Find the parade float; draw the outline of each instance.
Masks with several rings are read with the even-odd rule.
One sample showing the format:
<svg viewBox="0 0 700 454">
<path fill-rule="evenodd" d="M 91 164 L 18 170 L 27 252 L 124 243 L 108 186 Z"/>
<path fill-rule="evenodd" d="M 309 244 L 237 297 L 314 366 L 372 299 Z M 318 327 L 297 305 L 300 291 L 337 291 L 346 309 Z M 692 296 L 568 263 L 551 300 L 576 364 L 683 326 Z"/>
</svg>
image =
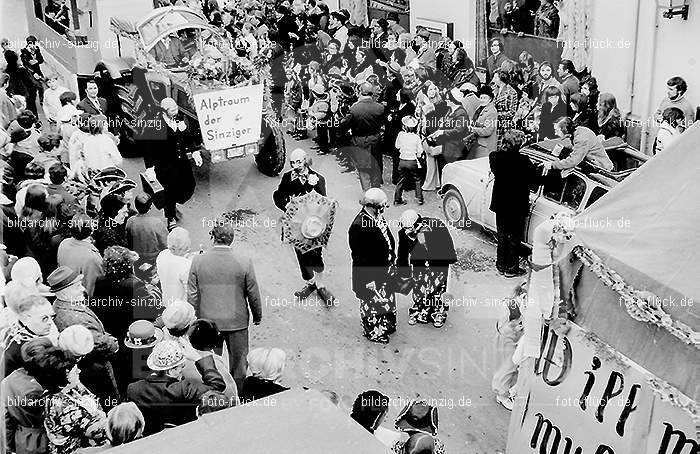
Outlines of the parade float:
<svg viewBox="0 0 700 454">
<path fill-rule="evenodd" d="M 698 411 L 700 356 L 700 269 L 697 226 L 700 221 L 700 159 L 695 146 L 700 140 L 700 124 L 695 124 L 665 151 L 648 162 L 588 208 L 573 216 L 558 215 L 540 225 L 535 233 L 527 303 L 523 309 L 524 334 L 512 359 L 520 365 L 515 402 L 509 429 L 507 454 L 699 454 L 698 433 L 700 422 Z"/>
<path fill-rule="evenodd" d="M 203 15 L 186 7 L 158 7 L 137 23 L 113 17 L 110 22 L 112 30 L 122 39 L 131 39 L 134 43 L 135 55 L 128 59 L 122 58 L 118 65 L 104 61 L 97 64 L 95 72 L 106 92 L 113 95 L 122 151 L 128 154 L 141 154 L 149 132 L 149 119 L 153 118 L 161 100 L 166 97 L 174 99 L 187 119 L 191 150 L 203 146 L 213 163 L 254 154 L 259 171 L 270 176 L 278 175 L 285 163 L 285 144 L 283 134 L 272 112 L 270 91 L 272 83 L 270 73 L 271 47 L 262 47 L 255 58 L 249 60 L 236 48 L 236 44 L 209 23 Z M 187 57 L 176 63 L 159 61 L 156 47 L 161 46 L 164 39 L 178 40 L 180 46 L 187 51 Z"/>
</svg>

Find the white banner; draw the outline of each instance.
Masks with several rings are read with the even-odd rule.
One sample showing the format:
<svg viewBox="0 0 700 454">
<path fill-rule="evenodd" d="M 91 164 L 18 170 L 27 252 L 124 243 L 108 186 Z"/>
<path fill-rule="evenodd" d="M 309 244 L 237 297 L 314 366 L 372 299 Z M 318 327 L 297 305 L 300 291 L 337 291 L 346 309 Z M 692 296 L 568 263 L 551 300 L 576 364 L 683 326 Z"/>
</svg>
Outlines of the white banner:
<svg viewBox="0 0 700 454">
<path fill-rule="evenodd" d="M 257 142 L 261 133 L 261 127 L 263 100 L 263 84 L 194 94 L 194 100 L 205 148 L 209 150 L 220 150 Z"/>
</svg>

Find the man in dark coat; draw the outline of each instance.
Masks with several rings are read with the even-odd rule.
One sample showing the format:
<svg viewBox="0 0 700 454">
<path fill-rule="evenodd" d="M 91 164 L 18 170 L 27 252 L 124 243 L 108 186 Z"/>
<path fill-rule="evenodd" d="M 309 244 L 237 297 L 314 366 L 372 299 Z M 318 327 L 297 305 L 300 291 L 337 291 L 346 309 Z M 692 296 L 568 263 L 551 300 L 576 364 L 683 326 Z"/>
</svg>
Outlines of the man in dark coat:
<svg viewBox="0 0 700 454">
<path fill-rule="evenodd" d="M 171 98 L 164 98 L 161 102 L 162 112 L 154 123 L 155 127 L 150 131 L 148 139 L 151 143 L 149 149 L 150 153 L 143 159 L 147 169 L 146 174 L 151 181 L 158 180 L 164 188 L 164 213 L 167 220 L 167 227 L 170 231 L 176 226 L 177 204 L 182 204 L 188 201 L 194 193 L 195 185 L 195 180 L 185 146 L 187 124 L 182 117 L 178 116 L 179 109 L 175 101 Z M 202 165 L 202 159 L 199 151 L 195 151 L 192 156 L 197 166 Z"/>
<path fill-rule="evenodd" d="M 508 277 L 515 277 L 524 274 L 525 270 L 519 267 L 519 251 L 530 207 L 529 193 L 531 185 L 539 180 L 536 167 L 527 156 L 519 153 L 524 138 L 519 131 L 507 131 L 504 135 L 502 148 L 495 152 L 490 153 L 489 158 L 491 171 L 495 178 L 492 193 L 490 208 L 496 215 L 496 223 L 498 240 L 496 265 L 499 273 Z"/>
<path fill-rule="evenodd" d="M 248 328 L 251 313 L 254 325 L 260 325 L 262 317 L 262 305 L 252 259 L 232 249 L 234 234 L 233 226 L 228 221 L 217 221 L 211 232 L 214 243 L 213 248 L 205 253 L 197 255 L 193 259 L 188 280 L 188 302 L 195 307 L 197 317 L 208 319 L 216 323 L 225 339 L 229 354 L 229 368 L 239 390 L 241 389 L 246 373 L 246 356 L 248 352 Z"/>
<path fill-rule="evenodd" d="M 274 203 L 281 211 L 286 211 L 286 207 L 291 199 L 315 191 L 321 195 L 326 197 L 326 187 L 325 178 L 317 172 L 310 168 L 310 159 L 303 149 L 295 149 L 290 155 L 290 162 L 292 169 L 284 174 L 277 189 L 273 194 Z M 295 249 L 295 251 L 302 277 L 306 282 L 305 287 L 294 293 L 295 297 L 301 299 L 308 298 L 315 290 L 326 305 L 331 305 L 334 299 L 333 295 L 327 290 L 322 278 L 325 265 L 323 260 L 322 249 L 320 247 L 304 253 Z"/>
<path fill-rule="evenodd" d="M 351 250 L 352 262 L 352 290 L 360 301 L 360 312 L 363 328 L 363 335 L 371 341 L 381 343 L 389 343 L 389 335 L 396 331 L 396 307 L 394 286 L 395 240 L 382 214 L 387 205 L 387 196 L 380 188 L 371 188 L 366 191 L 361 203 L 363 207 L 353 221 L 348 232 L 348 242 Z"/>
<path fill-rule="evenodd" d="M 431 135 L 443 148 L 442 157 L 446 163 L 451 163 L 466 158 L 466 151 L 463 139 L 469 134 L 469 118 L 467 113 L 462 104 L 464 96 L 459 89 L 453 88 L 446 97 L 447 104 L 450 108 L 450 113 L 441 122 L 440 129 Z"/>
<path fill-rule="evenodd" d="M 373 96 L 375 92 L 374 87 L 369 83 L 365 82 L 360 85 L 360 98 L 350 109 L 349 114 L 341 120 L 340 128 L 344 130 L 351 129 L 353 150 L 353 159 L 359 174 L 360 183 L 363 191 L 382 186 L 382 156 L 379 147 L 382 136 L 382 127 L 386 124 L 387 116 L 383 105 L 374 100 Z"/>
<path fill-rule="evenodd" d="M 76 107 L 86 113 L 93 115 L 107 115 L 108 109 L 108 105 L 106 99 L 98 96 L 99 88 L 95 80 L 89 80 L 86 84 L 86 97 L 79 102 Z"/>
<path fill-rule="evenodd" d="M 402 227 L 399 233 L 398 255 L 397 262 L 398 266 L 408 271 L 409 278 L 413 281 L 412 297 L 414 304 L 409 310 L 409 325 L 432 322 L 436 328 L 442 327 L 446 320 L 449 307 L 443 296 L 447 289 L 449 270 L 449 266 L 457 261 L 454 243 L 447 227 L 441 220 L 433 218 L 423 217 L 413 210 L 409 209 L 402 214 L 400 219 Z"/>
<path fill-rule="evenodd" d="M 23 64 L 30 72 L 34 80 L 39 97 L 39 101 L 43 103 L 43 99 L 44 89 L 43 84 L 44 76 L 42 71 L 40 65 L 44 63 L 44 59 L 38 46 L 37 45 L 37 38 L 30 34 L 26 39 L 26 47 L 20 50 L 20 57 Z"/>
<path fill-rule="evenodd" d="M 165 340 L 155 346 L 148 358 L 147 365 L 155 372 L 146 378 L 130 384 L 127 389 L 127 400 L 135 402 L 143 414 L 145 422 L 144 437 L 159 432 L 165 428 L 179 425 L 196 420 L 196 408 L 203 394 L 210 390 L 223 392 L 226 385 L 221 375 L 217 370 L 211 353 L 203 355 L 187 344 L 184 348 L 177 341 Z M 201 383 L 182 378 L 182 373 L 186 360 L 194 361 L 197 369 L 203 378 Z"/>
</svg>

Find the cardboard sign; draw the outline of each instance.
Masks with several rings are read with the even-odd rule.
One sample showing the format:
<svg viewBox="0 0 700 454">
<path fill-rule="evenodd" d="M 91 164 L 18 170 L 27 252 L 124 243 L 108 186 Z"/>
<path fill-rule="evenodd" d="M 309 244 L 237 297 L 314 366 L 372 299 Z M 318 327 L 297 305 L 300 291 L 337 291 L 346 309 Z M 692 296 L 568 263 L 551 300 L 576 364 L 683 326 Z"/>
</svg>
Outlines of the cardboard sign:
<svg viewBox="0 0 700 454">
<path fill-rule="evenodd" d="M 521 367 L 518 379 L 518 398 L 511 417 L 507 449 L 508 454 L 699 454 L 695 424 L 688 411 L 671 404 L 653 391 L 649 380 L 655 377 L 577 326 L 573 325 L 567 336 L 560 336 L 548 327 L 544 329 L 540 358 L 523 363 L 531 367 Z M 689 402 L 687 397 L 678 395 L 679 399 Z"/>
<path fill-rule="evenodd" d="M 259 84 L 250 86 L 200 93 L 194 95 L 195 106 L 201 130 L 204 145 L 207 150 L 220 150 L 257 142 L 261 133 L 261 126 L 263 102 L 263 86 Z"/>
</svg>

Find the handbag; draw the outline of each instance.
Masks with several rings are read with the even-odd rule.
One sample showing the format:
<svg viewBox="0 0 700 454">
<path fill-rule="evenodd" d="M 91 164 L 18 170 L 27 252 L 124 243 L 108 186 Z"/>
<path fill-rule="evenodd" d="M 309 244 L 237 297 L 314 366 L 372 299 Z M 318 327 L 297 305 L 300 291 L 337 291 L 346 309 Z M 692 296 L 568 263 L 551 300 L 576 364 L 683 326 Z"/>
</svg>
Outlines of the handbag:
<svg viewBox="0 0 700 454">
<path fill-rule="evenodd" d="M 478 135 L 474 132 L 469 132 L 463 139 L 462 137 L 462 142 L 465 148 L 466 154 L 467 155 L 473 151 L 478 145 Z"/>
<path fill-rule="evenodd" d="M 161 183 L 156 179 L 152 181 L 148 178 L 145 172 L 140 173 L 140 178 L 141 182 L 144 192 L 148 194 L 151 198 L 154 206 L 158 209 L 162 209 L 165 204 L 165 194 L 164 189 Z"/>
</svg>

